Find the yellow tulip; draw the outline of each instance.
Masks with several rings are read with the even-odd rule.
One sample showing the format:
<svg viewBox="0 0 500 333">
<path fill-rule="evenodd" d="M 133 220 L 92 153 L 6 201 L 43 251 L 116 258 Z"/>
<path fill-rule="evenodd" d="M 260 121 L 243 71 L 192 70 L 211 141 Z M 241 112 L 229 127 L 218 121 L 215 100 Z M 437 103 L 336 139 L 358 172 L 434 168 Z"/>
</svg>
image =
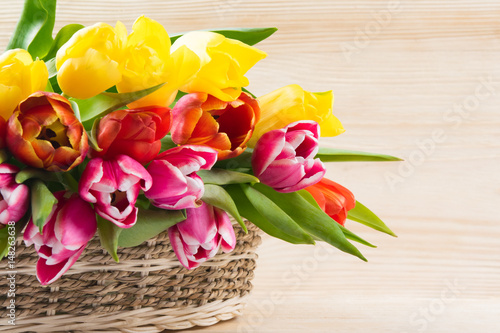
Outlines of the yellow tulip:
<svg viewBox="0 0 500 333">
<path fill-rule="evenodd" d="M 210 94 L 223 101 L 232 101 L 238 98 L 241 93 L 241 88 L 249 84 L 248 80 L 244 75 L 248 70 L 260 60 L 264 59 L 267 55 L 265 52 L 236 40 L 229 39 L 220 34 L 205 31 L 190 32 L 177 39 L 172 46 L 172 56 L 174 60 L 180 63 L 182 59 L 176 56 L 175 52 L 184 47 L 194 52 L 200 59 L 200 70 L 179 89 L 187 93 L 200 92 Z"/>
<path fill-rule="evenodd" d="M 261 136 L 265 133 L 271 130 L 282 128 L 293 122 L 301 120 L 310 120 L 315 121 L 320 125 L 321 137 L 327 137 L 339 135 L 345 131 L 340 121 L 332 114 L 333 100 L 334 97 L 332 91 L 314 93 L 305 91 L 298 85 L 293 84 L 281 88 L 258 98 L 261 110 L 261 116 L 260 120 L 257 124 L 252 137 L 248 144 L 249 147 L 253 147 Z"/>
<path fill-rule="evenodd" d="M 36 91 L 41 91 L 45 89 L 48 81 L 48 71 L 44 62 L 40 60 L 33 61 L 32 57 L 26 50 L 18 49 L 14 49 L 6 52 L 0 56 L 0 116 L 7 120 L 12 114 L 20 102 Z"/>
<path fill-rule="evenodd" d="M 56 65 L 58 72 L 58 83 L 63 92 L 68 95 L 75 98 L 84 99 L 92 97 L 115 85 L 122 80 L 123 54 L 125 44 L 127 40 L 127 32 L 125 26 L 118 21 L 115 28 L 105 23 L 98 23 L 92 26 L 80 30 L 73 35 L 70 40 L 61 47 L 56 56 Z"/>
<path fill-rule="evenodd" d="M 149 95 L 128 105 L 131 108 L 154 105 L 167 106 L 172 103 L 180 86 L 182 85 L 199 70 L 199 58 L 195 53 L 185 48 L 178 49 L 175 54 L 175 58 L 171 57 L 170 52 L 171 43 L 168 34 L 162 25 L 148 17 L 140 16 L 133 25 L 133 31 L 128 37 L 124 55 L 126 60 L 122 81 L 117 84 L 117 91 L 122 92 L 129 92 L 142 90 L 165 82 L 163 87 Z"/>
</svg>

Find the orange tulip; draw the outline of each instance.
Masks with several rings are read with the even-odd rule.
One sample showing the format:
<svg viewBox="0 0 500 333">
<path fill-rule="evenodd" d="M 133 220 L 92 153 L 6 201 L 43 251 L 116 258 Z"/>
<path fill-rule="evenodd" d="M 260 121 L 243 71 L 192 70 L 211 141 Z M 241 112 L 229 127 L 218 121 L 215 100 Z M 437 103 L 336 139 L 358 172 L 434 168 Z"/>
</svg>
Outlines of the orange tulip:
<svg viewBox="0 0 500 333">
<path fill-rule="evenodd" d="M 219 160 L 236 157 L 246 149 L 246 145 L 252 134 L 255 126 L 260 116 L 260 109 L 257 101 L 248 94 L 243 92 L 237 99 L 231 102 L 225 102 L 205 93 L 191 93 L 181 98 L 172 110 L 173 119 L 171 132 L 174 143 L 181 145 L 202 145 L 210 147 L 217 151 Z"/>
<path fill-rule="evenodd" d="M 68 171 L 82 162 L 88 152 L 88 138 L 83 126 L 75 116 L 69 101 L 58 94 L 46 92 L 36 92 L 19 104 L 18 108 L 9 119 L 7 126 L 7 146 L 16 159 L 27 165 L 38 168 L 43 168 L 49 171 Z"/>
<path fill-rule="evenodd" d="M 354 208 L 356 201 L 351 191 L 344 187 L 324 177 L 322 180 L 314 185 L 305 188 L 314 198 L 322 210 L 337 222 L 343 226 L 347 217 L 348 211 Z"/>
</svg>

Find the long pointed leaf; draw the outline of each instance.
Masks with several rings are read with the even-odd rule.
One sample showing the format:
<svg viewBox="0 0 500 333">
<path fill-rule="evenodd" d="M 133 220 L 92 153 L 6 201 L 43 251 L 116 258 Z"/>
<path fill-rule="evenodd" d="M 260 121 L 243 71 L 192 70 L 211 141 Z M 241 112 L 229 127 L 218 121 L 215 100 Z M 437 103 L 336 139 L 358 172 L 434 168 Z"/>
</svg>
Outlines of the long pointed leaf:
<svg viewBox="0 0 500 333">
<path fill-rule="evenodd" d="M 306 233 L 292 221 L 289 226 L 284 225 L 275 220 L 270 220 L 261 214 L 248 199 L 240 185 L 228 185 L 225 189 L 232 197 L 241 215 L 246 218 L 266 233 L 272 236 L 293 244 L 314 244 L 314 241 L 311 236 Z"/>
<path fill-rule="evenodd" d="M 276 204 L 305 230 L 312 235 L 332 245 L 345 252 L 356 256 L 365 261 L 367 260 L 354 245 L 347 240 L 338 223 L 333 220 L 320 209 L 312 205 L 298 193 L 280 193 L 269 187 L 260 183 L 252 185 L 256 190 L 266 196 Z"/>
<path fill-rule="evenodd" d="M 85 27 L 80 24 L 68 24 L 60 29 L 55 38 L 52 44 L 50 49 L 44 59 L 52 59 L 56 56 L 57 52 L 75 33 Z"/>
<path fill-rule="evenodd" d="M 316 157 L 321 159 L 324 162 L 364 162 L 369 161 L 373 162 L 394 161 L 402 161 L 402 159 L 393 156 L 382 154 L 347 150 L 323 147 L 320 147 L 318 153 Z"/>
<path fill-rule="evenodd" d="M 276 32 L 278 29 L 274 27 L 269 27 L 265 28 L 236 28 L 218 29 L 214 30 L 210 29 L 205 31 L 210 31 L 218 33 L 224 35 L 225 37 L 241 41 L 242 42 L 251 46 L 256 44 L 266 39 Z M 172 44 L 185 33 L 170 36 Z"/>
<path fill-rule="evenodd" d="M 86 126 L 91 126 L 93 122 L 93 118 L 102 117 L 109 113 L 152 93 L 163 86 L 165 84 L 160 84 L 153 87 L 135 92 L 123 93 L 103 93 L 88 99 L 80 99 L 70 98 L 78 104 L 80 112 L 81 120 Z"/>
<path fill-rule="evenodd" d="M 33 58 L 43 58 L 49 50 L 53 41 L 52 37 L 52 33 L 55 21 L 56 0 L 25 0 L 23 11 L 13 34 L 7 46 L 7 50 L 11 49 L 20 48 L 27 50 L 31 54 Z"/>
<path fill-rule="evenodd" d="M 259 179 L 252 175 L 245 173 L 222 169 L 213 168 L 210 170 L 201 170 L 197 172 L 197 175 L 200 176 L 205 184 L 210 184 L 223 185 L 245 183 L 258 183 Z"/>
<path fill-rule="evenodd" d="M 383 221 L 375 214 L 365 206 L 358 201 L 357 200 L 354 208 L 348 212 L 347 218 L 357 222 L 365 225 L 376 230 L 386 233 L 392 236 L 397 237 Z"/>
<path fill-rule="evenodd" d="M 234 217 L 246 234 L 248 232 L 247 228 L 233 200 L 227 191 L 222 187 L 217 185 L 209 184 L 205 184 L 205 191 L 202 200 L 207 203 L 211 205 L 219 208 L 225 211 Z"/>
<path fill-rule="evenodd" d="M 341 225 L 339 225 L 339 226 L 346 237 L 346 238 L 360 243 L 367 246 L 372 247 L 376 247 L 376 246 L 370 243 L 346 228 Z M 299 194 L 310 203 L 310 204 L 319 209 L 321 209 L 319 205 L 317 203 L 314 198 L 308 191 L 304 190 L 297 191 L 298 195 Z"/>
<path fill-rule="evenodd" d="M 111 222 L 97 215 L 98 231 L 102 247 L 106 249 L 116 262 L 119 262 L 119 258 L 117 253 L 118 243 L 119 236 L 123 229 L 117 226 Z"/>
<path fill-rule="evenodd" d="M 127 229 L 123 229 L 118 240 L 118 245 L 122 247 L 134 247 L 155 236 L 181 221 L 185 220 L 186 216 L 184 211 L 180 210 L 147 210 L 139 208 L 137 220 L 136 224 L 132 227 Z"/>
<path fill-rule="evenodd" d="M 31 187 L 31 200 L 32 216 L 34 225 L 39 228 L 40 233 L 42 233 L 44 225 L 46 224 L 48 217 L 52 211 L 53 207 L 58 201 L 45 185 L 45 183 L 39 180 L 35 180 Z"/>
</svg>

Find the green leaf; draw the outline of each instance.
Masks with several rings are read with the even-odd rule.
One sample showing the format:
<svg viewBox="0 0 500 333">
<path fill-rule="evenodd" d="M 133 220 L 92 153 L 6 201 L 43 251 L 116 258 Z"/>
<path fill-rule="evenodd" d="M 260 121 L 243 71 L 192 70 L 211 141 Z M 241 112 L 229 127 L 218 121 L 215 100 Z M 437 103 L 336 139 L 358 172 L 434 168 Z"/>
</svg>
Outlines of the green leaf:
<svg viewBox="0 0 500 333">
<path fill-rule="evenodd" d="M 397 237 L 383 221 L 375 214 L 365 206 L 358 201 L 357 200 L 354 208 L 348 212 L 347 218 L 357 222 L 365 225 L 376 230 L 386 233 L 392 236 Z"/>
<path fill-rule="evenodd" d="M 102 118 L 98 117 L 94 119 L 91 129 L 88 132 L 87 130 L 88 142 L 91 148 L 98 152 L 102 152 L 102 148 L 99 147 L 97 140 L 97 136 L 99 123 Z"/>
<path fill-rule="evenodd" d="M 35 180 L 31 187 L 31 200 L 32 216 L 34 225 L 38 227 L 42 235 L 43 228 L 47 221 L 48 217 L 52 211 L 53 207 L 58 201 L 49 190 L 46 186 L 45 183 L 39 180 Z"/>
<path fill-rule="evenodd" d="M 381 154 L 365 152 L 337 149 L 324 147 L 320 147 L 318 153 L 316 157 L 321 159 L 321 161 L 326 162 L 364 162 L 369 161 L 373 162 L 396 161 L 402 161 L 402 159 L 393 156 Z"/>
<path fill-rule="evenodd" d="M 229 184 L 250 183 L 258 183 L 259 179 L 252 175 L 245 173 L 222 169 L 213 168 L 210 170 L 201 170 L 197 172 L 197 175 L 201 177 L 204 183 L 207 184 L 225 185 Z"/>
<path fill-rule="evenodd" d="M 215 168 L 226 169 L 233 169 L 231 170 L 246 168 L 250 168 L 252 167 L 251 160 L 253 149 L 249 148 L 245 149 L 241 154 L 234 158 L 219 161 L 218 160 L 214 166 Z"/>
<path fill-rule="evenodd" d="M 135 92 L 123 93 L 103 93 L 88 99 L 80 99 L 70 98 L 78 104 L 82 122 L 84 122 L 85 127 L 93 125 L 93 118 L 102 117 L 109 113 L 152 93 L 162 87 L 165 84 L 160 84 L 153 87 Z"/>
<path fill-rule="evenodd" d="M 47 59 L 52 59 L 56 57 L 57 52 L 75 33 L 85 27 L 80 24 L 68 24 L 62 28 L 57 34 L 52 44 L 50 49 L 47 54 L 44 58 Z M 55 60 L 54 62 L 54 69 L 55 67 Z M 50 74 L 50 69 L 49 72 Z"/>
<path fill-rule="evenodd" d="M 376 246 L 372 244 L 365 240 L 346 228 L 341 225 L 339 225 L 340 228 L 344 234 L 346 238 L 357 242 L 366 246 L 376 248 Z"/>
<path fill-rule="evenodd" d="M 56 0 L 25 0 L 23 11 L 13 34 L 7 46 L 7 50 L 19 48 L 27 50 L 31 54 L 33 58 L 43 58 L 48 52 L 52 43 L 52 33 L 55 21 Z"/>
<path fill-rule="evenodd" d="M 172 135 L 167 135 L 159 141 L 161 141 L 161 148 L 160 152 L 162 152 L 172 148 L 177 147 L 177 145 L 172 141 L 171 136 Z"/>
<path fill-rule="evenodd" d="M 346 238 L 351 240 L 356 241 L 364 245 L 371 247 L 376 247 L 376 246 L 368 242 L 355 234 L 346 228 L 339 224 L 339 226 L 346 237 Z M 305 199 L 312 205 L 318 209 L 321 209 L 319 205 L 317 203 L 314 198 L 308 191 L 304 190 L 297 191 L 297 193 L 303 197 Z"/>
<path fill-rule="evenodd" d="M 17 173 L 15 179 L 16 183 L 20 184 L 23 183 L 29 179 L 35 178 L 47 180 L 45 181 L 54 181 L 58 179 L 55 173 L 45 171 L 41 169 L 28 167 L 23 169 Z"/>
<path fill-rule="evenodd" d="M 122 247 L 131 247 L 136 246 L 166 230 L 177 223 L 187 219 L 184 210 L 147 210 L 139 208 L 137 220 L 136 224 L 132 227 L 127 229 L 123 229 L 118 241 L 118 245 Z"/>
<path fill-rule="evenodd" d="M 233 200 L 227 191 L 222 187 L 217 185 L 209 184 L 205 184 L 205 191 L 202 200 L 208 204 L 219 208 L 225 211 L 234 217 L 246 234 L 248 232 L 247 228 Z"/>
<path fill-rule="evenodd" d="M 119 262 L 119 258 L 117 253 L 118 241 L 120 234 L 124 229 L 117 226 L 113 223 L 105 219 L 100 216 L 97 216 L 98 231 L 102 247 L 106 249 L 116 262 Z"/>
<path fill-rule="evenodd" d="M 242 187 L 249 186 L 247 185 L 229 185 L 225 187 L 226 191 L 230 194 L 236 205 L 240 214 L 268 234 L 272 236 L 293 244 L 314 244 L 314 241 L 310 235 L 306 233 L 292 221 L 284 217 L 281 222 L 275 220 L 269 219 L 259 212 L 249 200 L 244 192 Z M 289 222 L 289 225 L 284 225 L 282 221 Z"/>
<path fill-rule="evenodd" d="M 248 93 L 252 98 L 257 99 L 257 96 L 256 96 L 248 90 L 246 88 L 242 87 L 242 91 Z"/>
<path fill-rule="evenodd" d="M 29 209 L 24 217 L 17 222 L 15 224 L 13 229 L 8 225 L 1 229 L 0 230 L 0 261 L 8 254 L 10 246 L 15 246 L 17 238 L 20 234 L 28 222 L 31 215 Z"/>
<path fill-rule="evenodd" d="M 318 238 L 347 253 L 354 255 L 363 260 L 367 261 L 355 246 L 348 242 L 341 229 L 339 224 L 332 219 L 320 209 L 311 204 L 298 193 L 280 193 L 269 187 L 260 183 L 252 185 L 255 189 L 267 197 L 292 218 L 301 227 L 313 236 Z"/>
<path fill-rule="evenodd" d="M 56 77 L 57 73 L 56 63 L 56 59 L 54 58 L 51 59 L 45 62 L 45 64 L 48 70 L 49 75 L 49 79 L 55 77 Z M 50 84 L 50 80 L 48 83 Z"/>
<path fill-rule="evenodd" d="M 266 39 L 276 32 L 278 29 L 274 27 L 269 27 L 265 28 L 232 28 L 222 29 L 212 30 L 214 29 L 204 30 L 205 31 L 210 31 L 224 35 L 225 37 L 241 41 L 242 42 L 251 46 L 256 44 Z M 170 37 L 172 44 L 185 33 L 181 33 L 183 34 L 174 35 Z"/>
<path fill-rule="evenodd" d="M 140 194 L 137 198 L 136 202 L 136 206 L 138 207 L 146 210 L 150 208 L 151 204 L 149 200 L 144 194 Z"/>
</svg>

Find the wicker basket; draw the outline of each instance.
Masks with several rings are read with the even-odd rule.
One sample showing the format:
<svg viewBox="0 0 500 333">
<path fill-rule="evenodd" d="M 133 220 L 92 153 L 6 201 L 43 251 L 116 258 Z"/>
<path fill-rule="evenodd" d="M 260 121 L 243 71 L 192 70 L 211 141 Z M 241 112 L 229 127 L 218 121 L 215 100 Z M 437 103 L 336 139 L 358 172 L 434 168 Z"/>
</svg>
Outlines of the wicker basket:
<svg viewBox="0 0 500 333">
<path fill-rule="evenodd" d="M 249 231 L 246 235 L 239 227 L 235 226 L 238 242 L 234 251 L 228 254 L 220 253 L 213 259 L 190 271 L 181 266 L 172 249 L 166 232 L 136 247 L 119 249 L 120 263 L 116 264 L 102 248 L 99 239 L 95 238 L 89 242 L 85 251 L 72 268 L 59 280 L 48 286 L 41 286 L 35 277 L 35 268 L 38 257 L 33 247 L 26 248 L 22 245 L 16 248 L 16 326 L 8 325 L 6 307 L 10 300 L 6 298 L 8 286 L 5 267 L 0 270 L 1 305 L 0 314 L 0 332 L 82 332 L 86 331 L 101 332 L 160 332 L 166 329 L 184 329 L 196 326 L 207 326 L 240 315 L 251 286 L 256 256 L 255 250 L 261 241 L 257 228 L 253 224 L 247 223 Z"/>
</svg>

